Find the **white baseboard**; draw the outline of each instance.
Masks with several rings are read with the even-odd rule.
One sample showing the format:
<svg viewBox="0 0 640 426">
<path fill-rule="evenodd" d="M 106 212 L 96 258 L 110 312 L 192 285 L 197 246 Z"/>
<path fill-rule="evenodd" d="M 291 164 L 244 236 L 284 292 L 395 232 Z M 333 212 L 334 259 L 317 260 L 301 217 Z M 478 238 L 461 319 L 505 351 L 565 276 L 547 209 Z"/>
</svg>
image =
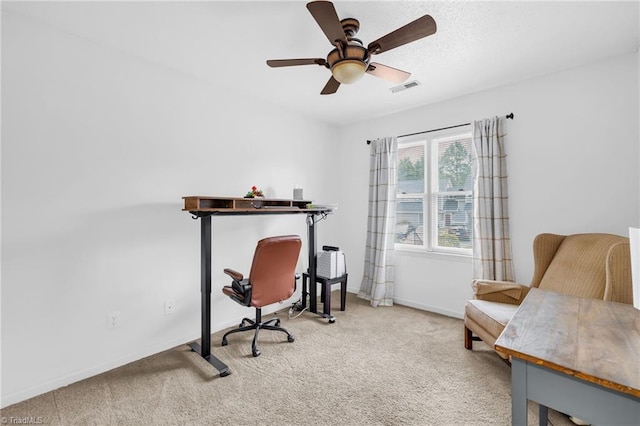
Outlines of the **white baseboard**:
<svg viewBox="0 0 640 426">
<path fill-rule="evenodd" d="M 199 333 L 196 338 L 191 334 L 180 338 L 176 338 L 164 343 L 152 346 L 144 350 L 138 351 L 108 362 L 87 369 L 74 372 L 20 391 L 15 393 L 6 395 L 2 392 L 1 404 L 1 408 L 29 399 L 74 383 L 97 375 L 136 361 L 170 349 L 182 345 L 186 345 L 201 338 Z M 212 327 L 212 333 L 237 325 L 241 321 L 241 316 L 236 319 L 225 321 Z M 252 307 L 252 310 L 247 312 L 247 317 L 253 317 L 254 312 Z"/>
<path fill-rule="evenodd" d="M 394 298 L 394 303 L 405 306 L 426 311 L 435 313 L 454 318 L 460 319 L 464 319 L 464 311 L 453 311 L 434 306 L 432 306 L 414 302 L 415 301 Z"/>
<path fill-rule="evenodd" d="M 415 302 L 416 301 L 402 299 L 398 298 L 394 298 L 394 303 L 405 306 L 417 309 L 435 313 L 454 318 L 460 319 L 464 319 L 464 311 L 452 311 L 450 310 Z M 347 292 L 357 294 L 359 293 L 359 289 L 347 287 Z"/>
<path fill-rule="evenodd" d="M 150 347 L 145 350 L 135 352 L 114 360 L 87 369 L 74 372 L 20 391 L 12 394 L 6 395 L 3 391 L 1 403 L 2 408 L 48 392 L 74 383 L 97 375 L 138 360 L 195 340 L 201 337 L 196 338 L 177 338 L 163 344 Z"/>
<path fill-rule="evenodd" d="M 1 407 L 4 408 L 8 406 L 48 392 L 100 374 L 141 359 L 199 339 L 200 335 L 196 337 L 189 335 L 181 338 L 177 338 L 159 345 L 152 346 L 144 350 L 138 351 L 94 367 L 79 371 L 73 372 L 69 374 L 12 394 L 7 395 L 3 393 L 1 401 Z M 402 299 L 394 299 L 394 303 L 451 317 L 462 319 L 464 313 L 451 311 Z M 241 318 L 237 318 L 215 325 L 212 329 L 212 333 L 237 325 Z M 358 290 L 351 288 L 347 288 L 348 292 L 357 294 Z M 284 309 L 284 307 L 276 307 L 273 312 L 280 309 Z M 247 316 L 251 317 L 254 312 L 249 312 Z M 272 313 L 270 309 L 265 315 Z"/>
</svg>

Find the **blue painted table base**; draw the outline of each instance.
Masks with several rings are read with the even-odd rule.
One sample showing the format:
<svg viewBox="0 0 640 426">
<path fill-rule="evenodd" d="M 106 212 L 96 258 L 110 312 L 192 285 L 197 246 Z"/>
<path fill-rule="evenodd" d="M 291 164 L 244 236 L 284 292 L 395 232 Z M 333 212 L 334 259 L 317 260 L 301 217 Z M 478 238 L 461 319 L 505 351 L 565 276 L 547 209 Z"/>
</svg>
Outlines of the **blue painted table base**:
<svg viewBox="0 0 640 426">
<path fill-rule="evenodd" d="M 539 403 L 539 425 L 546 426 L 547 422 L 548 407 L 569 415 L 585 420 L 595 425 L 603 425 L 612 426 L 616 425 L 627 426 L 640 425 L 640 399 L 633 396 L 612 390 L 558 371 L 552 370 L 512 356 L 511 378 L 512 386 L 512 426 L 526 426 L 528 413 L 527 406 L 529 400 Z"/>
</svg>

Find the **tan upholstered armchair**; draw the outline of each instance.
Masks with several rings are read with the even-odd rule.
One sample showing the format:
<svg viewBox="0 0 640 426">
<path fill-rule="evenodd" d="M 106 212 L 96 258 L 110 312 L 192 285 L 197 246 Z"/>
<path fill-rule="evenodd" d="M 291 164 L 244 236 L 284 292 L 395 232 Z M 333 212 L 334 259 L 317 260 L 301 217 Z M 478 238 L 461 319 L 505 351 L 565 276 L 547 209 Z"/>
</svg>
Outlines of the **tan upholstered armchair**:
<svg viewBox="0 0 640 426">
<path fill-rule="evenodd" d="M 585 298 L 592 298 L 621 303 L 632 304 L 631 264 L 629 238 L 608 234 L 579 234 L 567 236 L 551 234 L 539 234 L 533 242 L 534 262 L 534 276 L 529 286 L 511 282 L 476 280 L 472 282 L 475 298 L 466 302 L 464 319 L 465 329 L 465 348 L 472 350 L 472 341 L 480 339 L 492 347 L 524 298 L 532 287 Z M 508 358 L 503 353 L 497 352 L 501 357 Z"/>
</svg>

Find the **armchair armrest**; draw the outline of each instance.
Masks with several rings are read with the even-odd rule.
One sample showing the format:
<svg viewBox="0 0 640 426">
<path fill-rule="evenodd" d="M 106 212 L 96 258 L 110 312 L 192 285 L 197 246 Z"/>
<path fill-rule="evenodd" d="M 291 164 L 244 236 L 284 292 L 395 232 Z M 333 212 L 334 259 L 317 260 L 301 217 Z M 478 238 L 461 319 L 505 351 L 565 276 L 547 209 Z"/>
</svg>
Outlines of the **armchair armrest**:
<svg viewBox="0 0 640 426">
<path fill-rule="evenodd" d="M 488 280 L 479 280 L 477 279 L 472 281 L 472 288 L 476 299 L 502 303 L 506 303 L 518 305 L 520 304 L 528 292 L 530 287 L 525 285 L 512 282 Z"/>
<path fill-rule="evenodd" d="M 611 246 L 607 254 L 606 263 L 606 282 L 605 287 L 604 300 L 621 303 L 633 304 L 633 292 L 631 266 L 630 244 L 627 242 L 619 242 Z"/>
</svg>

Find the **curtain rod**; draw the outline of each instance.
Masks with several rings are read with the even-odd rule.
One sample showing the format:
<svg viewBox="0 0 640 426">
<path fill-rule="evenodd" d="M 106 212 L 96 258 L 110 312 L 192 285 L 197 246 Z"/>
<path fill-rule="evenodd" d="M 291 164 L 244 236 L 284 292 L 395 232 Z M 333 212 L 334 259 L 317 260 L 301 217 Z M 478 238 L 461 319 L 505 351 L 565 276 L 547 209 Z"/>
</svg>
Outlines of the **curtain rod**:
<svg viewBox="0 0 640 426">
<path fill-rule="evenodd" d="M 400 137 L 405 137 L 422 134 L 427 133 L 444 130 L 470 125 L 472 123 L 464 123 L 462 124 L 454 125 L 452 126 L 434 129 L 429 130 L 425 131 L 408 134 L 397 136 Z M 511 112 L 504 117 L 507 119 L 514 119 L 514 114 Z M 368 146 L 372 141 L 371 140 L 366 140 Z"/>
</svg>

